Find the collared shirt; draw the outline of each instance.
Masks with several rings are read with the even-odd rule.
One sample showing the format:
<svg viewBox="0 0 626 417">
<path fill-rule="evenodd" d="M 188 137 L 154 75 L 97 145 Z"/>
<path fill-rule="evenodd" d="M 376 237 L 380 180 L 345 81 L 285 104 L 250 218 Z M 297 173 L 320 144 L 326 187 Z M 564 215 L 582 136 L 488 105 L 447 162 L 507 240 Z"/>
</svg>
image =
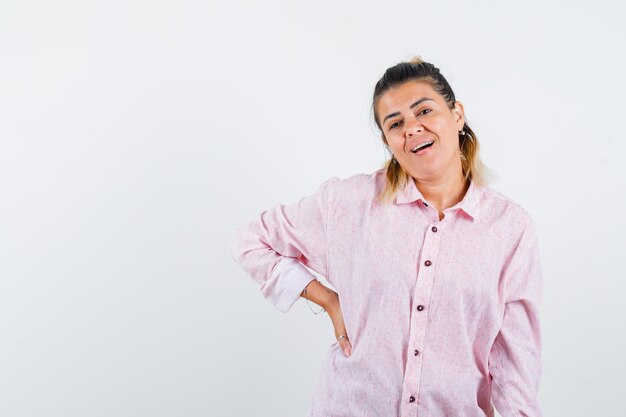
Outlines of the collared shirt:
<svg viewBox="0 0 626 417">
<path fill-rule="evenodd" d="M 287 312 L 309 282 L 315 278 L 308 268 L 322 275 L 338 292 L 348 337 L 352 345 L 352 355 L 346 358 L 337 341 L 330 344 L 307 417 L 417 417 L 481 417 L 494 415 L 493 405 L 503 417 L 541 417 L 538 393 L 541 371 L 541 339 L 539 315 L 543 284 L 538 245 L 533 220 L 520 205 L 489 187 L 477 187 L 472 181 L 460 203 L 443 210 L 444 216 L 440 221 L 438 212 L 422 195 L 412 179 L 398 192 L 393 204 L 385 205 L 375 200 L 386 181 L 384 168 L 370 174 L 357 174 L 345 179 L 333 177 L 323 182 L 316 192 L 288 205 L 279 204 L 262 212 L 253 222 L 235 231 L 231 255 L 260 286 L 261 293 L 281 311 Z"/>
</svg>

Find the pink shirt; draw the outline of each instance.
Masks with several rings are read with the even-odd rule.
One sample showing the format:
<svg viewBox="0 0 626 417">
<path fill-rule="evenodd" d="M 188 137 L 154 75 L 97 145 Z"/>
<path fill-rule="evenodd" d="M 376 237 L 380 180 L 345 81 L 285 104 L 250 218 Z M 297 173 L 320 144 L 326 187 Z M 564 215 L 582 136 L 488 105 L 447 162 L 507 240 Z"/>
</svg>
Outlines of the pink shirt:
<svg viewBox="0 0 626 417">
<path fill-rule="evenodd" d="M 453 207 L 443 210 L 445 216 L 440 222 L 437 211 L 424 199 L 412 180 L 398 193 L 394 203 L 386 207 L 373 200 L 385 183 L 384 168 L 370 174 L 358 174 L 346 179 L 333 177 L 323 182 L 315 193 L 289 205 L 277 205 L 265 211 L 246 227 L 237 230 L 232 245 L 232 256 L 260 286 L 261 293 L 281 311 L 287 312 L 313 277 L 307 267 L 322 275 L 338 292 L 348 336 L 352 344 L 352 356 L 345 357 L 337 341 L 330 345 L 311 404 L 308 417 L 416 417 L 481 417 L 494 415 L 492 403 L 503 417 L 540 417 L 541 411 L 537 394 L 542 370 L 541 359 L 540 309 L 543 285 L 539 249 L 532 219 L 521 206 L 489 187 L 476 187 L 472 181 L 464 198 Z"/>
</svg>

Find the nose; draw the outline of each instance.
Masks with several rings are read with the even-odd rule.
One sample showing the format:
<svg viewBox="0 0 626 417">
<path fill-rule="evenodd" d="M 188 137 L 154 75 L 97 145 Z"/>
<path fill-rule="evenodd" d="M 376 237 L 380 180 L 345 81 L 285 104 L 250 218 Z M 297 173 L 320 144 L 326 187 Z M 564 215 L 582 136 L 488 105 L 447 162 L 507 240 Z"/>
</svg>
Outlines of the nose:
<svg viewBox="0 0 626 417">
<path fill-rule="evenodd" d="M 405 131 L 407 136 L 410 137 L 415 134 L 420 132 L 423 130 L 421 125 L 416 121 L 412 120 L 414 121 L 409 121 L 405 122 Z"/>
</svg>

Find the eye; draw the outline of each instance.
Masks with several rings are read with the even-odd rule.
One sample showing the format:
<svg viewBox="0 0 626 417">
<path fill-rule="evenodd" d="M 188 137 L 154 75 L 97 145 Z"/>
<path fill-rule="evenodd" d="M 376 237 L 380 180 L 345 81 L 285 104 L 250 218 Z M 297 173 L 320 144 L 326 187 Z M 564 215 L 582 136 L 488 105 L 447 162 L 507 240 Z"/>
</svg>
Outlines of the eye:
<svg viewBox="0 0 626 417">
<path fill-rule="evenodd" d="M 401 122 L 402 121 L 398 121 L 393 123 L 389 126 L 389 130 L 391 130 L 398 126 Z"/>
<path fill-rule="evenodd" d="M 432 112 L 432 110 L 427 108 L 423 110 L 418 114 L 427 114 L 431 112 Z M 427 111 L 428 111 L 428 113 L 424 113 Z"/>
</svg>

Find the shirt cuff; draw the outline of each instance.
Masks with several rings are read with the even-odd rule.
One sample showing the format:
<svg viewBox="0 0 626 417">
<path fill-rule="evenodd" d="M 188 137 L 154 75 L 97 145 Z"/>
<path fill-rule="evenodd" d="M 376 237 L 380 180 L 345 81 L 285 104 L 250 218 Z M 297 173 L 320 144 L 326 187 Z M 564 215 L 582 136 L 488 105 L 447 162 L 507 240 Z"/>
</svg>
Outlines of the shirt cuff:
<svg viewBox="0 0 626 417">
<path fill-rule="evenodd" d="M 275 266 L 268 280 L 263 283 L 260 288 L 263 296 L 271 302 L 281 312 L 288 312 L 293 304 L 299 299 L 304 288 L 312 281 L 316 279 L 306 267 L 301 264 L 297 258 L 289 257 L 283 257 Z"/>
</svg>

